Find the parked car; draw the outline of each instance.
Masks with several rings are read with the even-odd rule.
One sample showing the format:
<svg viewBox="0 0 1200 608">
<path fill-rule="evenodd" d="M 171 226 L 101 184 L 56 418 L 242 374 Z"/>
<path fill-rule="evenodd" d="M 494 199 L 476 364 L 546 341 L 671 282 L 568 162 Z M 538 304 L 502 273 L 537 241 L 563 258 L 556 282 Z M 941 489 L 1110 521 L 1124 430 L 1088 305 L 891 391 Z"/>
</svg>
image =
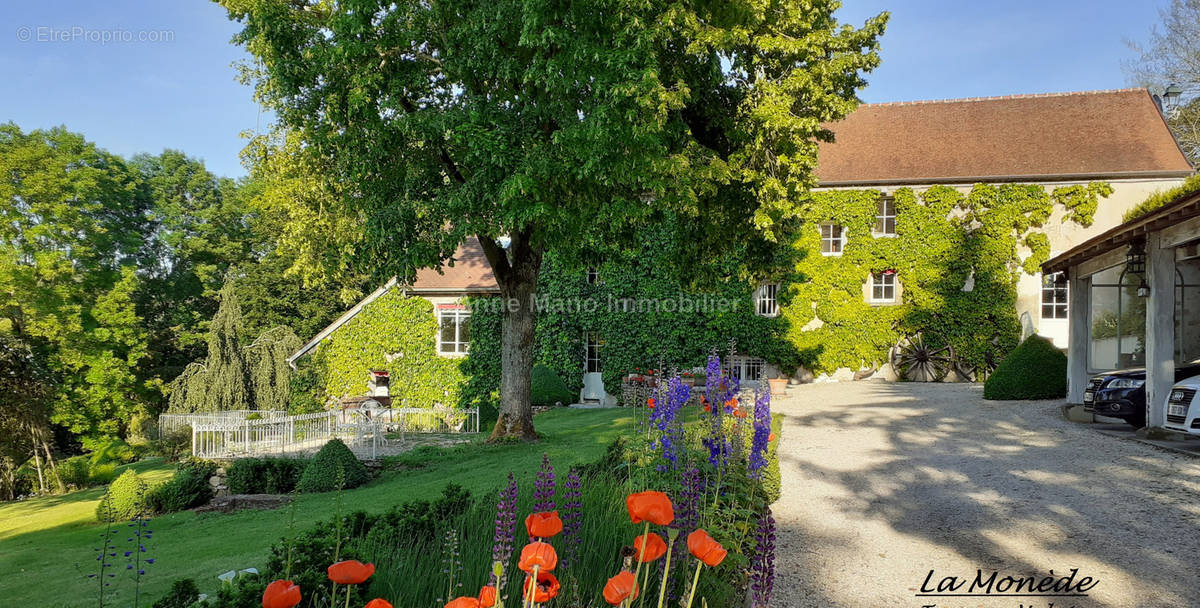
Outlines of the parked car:
<svg viewBox="0 0 1200 608">
<path fill-rule="evenodd" d="M 1200 376 L 1195 376 L 1177 382 L 1168 397 L 1165 428 L 1195 435 L 1200 435 L 1200 404 L 1195 403 L 1197 396 L 1200 391 Z"/>
<path fill-rule="evenodd" d="M 1128 369 L 1108 372 L 1093 377 L 1085 389 L 1083 403 L 1085 411 L 1108 417 L 1123 419 L 1127 423 L 1137 428 L 1145 426 L 1146 397 L 1144 385 L 1146 375 L 1144 369 Z M 1175 383 L 1200 374 L 1200 360 L 1195 360 L 1184 364 L 1177 365 L 1175 371 Z"/>
</svg>

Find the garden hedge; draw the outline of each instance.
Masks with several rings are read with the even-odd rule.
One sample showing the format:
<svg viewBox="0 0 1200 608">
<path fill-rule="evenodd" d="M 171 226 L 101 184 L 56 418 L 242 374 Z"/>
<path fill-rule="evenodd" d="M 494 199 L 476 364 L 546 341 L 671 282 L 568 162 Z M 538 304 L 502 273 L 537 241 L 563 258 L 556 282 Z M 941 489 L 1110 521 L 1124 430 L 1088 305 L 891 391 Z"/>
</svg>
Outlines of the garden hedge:
<svg viewBox="0 0 1200 608">
<path fill-rule="evenodd" d="M 244 458 L 233 461 L 226 469 L 227 481 L 230 492 L 234 494 L 286 494 L 295 489 L 311 460 L 306 459 L 285 458 Z"/>
<path fill-rule="evenodd" d="M 1003 360 L 984 384 L 984 399 L 1007 400 L 1055 399 L 1065 397 L 1067 392 L 1067 357 L 1047 339 L 1035 335 L 1026 339 Z"/>
<path fill-rule="evenodd" d="M 328 441 L 307 465 L 297 486 L 301 493 L 315 493 L 354 488 L 364 484 L 371 478 L 365 466 L 339 438 Z"/>
<path fill-rule="evenodd" d="M 573 395 L 561 378 L 550 368 L 542 364 L 538 364 L 533 367 L 531 375 L 531 403 L 536 406 L 552 406 L 559 402 L 563 404 L 571 404 L 574 400 Z"/>
<path fill-rule="evenodd" d="M 212 489 L 206 477 L 202 477 L 194 471 L 179 469 L 173 475 L 171 479 L 150 489 L 146 494 L 145 505 L 148 512 L 156 514 L 162 514 L 180 511 L 200 506 L 208 502 L 212 496 Z"/>
<path fill-rule="evenodd" d="M 111 483 L 105 494 L 96 508 L 97 519 L 101 521 L 126 521 L 145 514 L 147 510 L 146 501 L 147 487 L 145 483 L 135 471 L 127 470 Z"/>
</svg>

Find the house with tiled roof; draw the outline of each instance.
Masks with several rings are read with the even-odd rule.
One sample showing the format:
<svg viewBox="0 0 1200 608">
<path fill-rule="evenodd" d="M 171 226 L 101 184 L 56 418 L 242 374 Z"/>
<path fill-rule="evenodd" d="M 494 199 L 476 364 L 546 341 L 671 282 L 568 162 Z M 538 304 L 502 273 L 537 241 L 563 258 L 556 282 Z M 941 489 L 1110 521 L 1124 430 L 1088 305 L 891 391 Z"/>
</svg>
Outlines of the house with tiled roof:
<svg viewBox="0 0 1200 608">
<path fill-rule="evenodd" d="M 1069 210 L 1058 207 L 1040 229 L 1046 235 L 1052 256 L 1120 223 L 1123 213 L 1153 193 L 1177 185 L 1194 171 L 1168 129 L 1155 99 L 1144 89 L 1121 90 L 926 101 L 864 104 L 842 121 L 826 125 L 834 138 L 819 145 L 816 193 L 846 190 L 878 192 L 875 225 L 868 238 L 885 239 L 902 232 L 907 220 L 896 205 L 895 195 L 901 191 L 922 192 L 934 187 L 950 187 L 966 193 L 979 184 L 1027 184 L 1051 189 L 1104 183 L 1112 190 L 1100 199 L 1088 225 L 1066 220 Z M 291 363 L 312 352 L 384 294 L 428 300 L 436 327 L 437 356 L 454 358 L 468 355 L 471 310 L 466 307 L 467 298 L 497 294 L 499 290 L 478 242 L 469 238 L 443 268 L 421 270 L 411 284 L 389 282 L 363 300 L 292 355 Z M 1021 274 L 1017 285 L 1016 306 L 1023 334 L 1042 334 L 1065 346 L 1068 314 L 1066 282 L 1037 274 Z M 870 273 L 863 271 L 861 300 L 876 308 L 903 304 L 905 275 L 901 272 Z M 805 224 L 802 230 L 814 232 L 812 256 L 840 256 L 857 245 L 847 241 L 848 230 L 835 222 L 818 221 Z M 788 285 L 762 284 L 753 291 L 754 302 L 739 315 L 786 316 L 783 297 Z M 793 376 L 792 370 L 747 352 L 734 372 L 748 382 L 767 375 Z M 596 373 L 604 366 L 604 336 L 585 331 L 578 348 L 582 371 Z M 834 369 L 816 370 L 818 377 L 854 378 L 872 374 L 887 363 L 868 354 L 834 373 Z M 817 313 L 791 335 L 830 329 Z M 579 378 L 565 378 L 569 384 L 579 387 Z M 788 304 L 808 309 L 809 301 Z M 970 292 L 970 277 L 961 288 Z M 798 372 L 796 378 L 814 377 Z"/>
<path fill-rule="evenodd" d="M 1176 186 L 1194 171 L 1167 126 L 1157 102 L 1146 89 L 1132 89 L 925 101 L 864 104 L 841 122 L 825 125 L 834 133 L 834 141 L 820 144 L 818 174 L 820 190 L 873 189 L 880 191 L 877 237 L 892 236 L 904 218 L 897 217 L 891 194 L 905 187 L 919 192 L 935 185 L 948 185 L 965 192 L 977 184 L 1038 184 L 1047 188 L 1103 182 L 1112 186 L 1112 193 L 1101 199 L 1090 226 L 1064 221 L 1065 209 L 1058 208 L 1043 227 L 1053 256 L 1121 223 L 1123 213 L 1152 194 Z M 1017 311 L 1026 334 L 1037 333 L 1065 348 L 1067 336 L 1067 286 L 1054 276 L 1022 275 L 1018 285 Z M 900 301 L 903 277 L 889 275 L 864 278 L 864 293 L 881 306 Z M 823 256 L 841 252 L 842 228 L 834 224 L 812 227 L 823 232 Z"/>
</svg>

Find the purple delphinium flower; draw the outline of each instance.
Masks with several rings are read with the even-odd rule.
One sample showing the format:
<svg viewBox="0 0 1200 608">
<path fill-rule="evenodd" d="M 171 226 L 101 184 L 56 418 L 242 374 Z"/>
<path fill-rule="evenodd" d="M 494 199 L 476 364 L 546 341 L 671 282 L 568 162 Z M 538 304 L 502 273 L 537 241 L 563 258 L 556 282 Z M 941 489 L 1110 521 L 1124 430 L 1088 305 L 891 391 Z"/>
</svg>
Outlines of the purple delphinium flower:
<svg viewBox="0 0 1200 608">
<path fill-rule="evenodd" d="M 755 534 L 755 544 L 751 560 L 750 584 L 753 608 L 766 608 L 770 601 L 774 579 L 775 539 L 776 527 L 774 518 L 768 506 L 763 512 L 758 521 Z"/>
<path fill-rule="evenodd" d="M 554 470 L 547 454 L 543 454 L 543 458 L 541 467 L 536 477 L 534 497 L 535 503 L 532 509 L 536 512 L 553 511 L 557 507 L 554 500 L 556 483 Z"/>
<path fill-rule="evenodd" d="M 508 477 L 508 485 L 500 491 L 495 522 L 495 533 L 492 557 L 493 561 L 502 563 L 506 567 L 511 558 L 513 550 L 516 516 L 516 506 L 518 495 L 518 486 L 514 476 L 511 472 Z M 503 587 L 503 579 L 493 581 L 499 591 Z"/>
<path fill-rule="evenodd" d="M 762 471 L 767 465 L 767 452 L 769 437 L 771 431 L 770 390 L 763 390 L 755 402 L 752 440 L 748 462 L 748 469 L 751 479 L 761 479 Z"/>
<path fill-rule="evenodd" d="M 564 484 L 563 507 L 562 519 L 564 524 L 563 531 L 564 553 L 560 566 L 566 568 L 576 561 L 581 543 L 582 510 L 581 497 L 581 490 L 582 482 L 576 469 L 571 468 Z"/>
<path fill-rule="evenodd" d="M 660 392 L 662 399 L 657 402 L 653 415 L 654 427 L 658 433 L 655 449 L 661 448 L 663 457 L 668 463 L 658 466 L 660 471 L 672 470 L 676 468 L 678 461 L 679 449 L 683 442 L 683 430 L 678 418 L 679 409 L 690 399 L 691 388 L 684 384 L 679 376 L 674 376 L 667 384 L 666 390 Z"/>
</svg>

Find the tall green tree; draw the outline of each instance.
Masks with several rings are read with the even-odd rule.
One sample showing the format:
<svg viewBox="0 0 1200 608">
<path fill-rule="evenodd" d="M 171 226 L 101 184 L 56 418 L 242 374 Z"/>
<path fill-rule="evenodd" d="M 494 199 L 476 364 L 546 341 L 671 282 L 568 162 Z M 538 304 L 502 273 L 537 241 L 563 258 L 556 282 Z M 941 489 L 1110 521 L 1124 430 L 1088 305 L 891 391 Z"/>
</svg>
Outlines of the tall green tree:
<svg viewBox="0 0 1200 608">
<path fill-rule="evenodd" d="M 15 499 L 16 471 L 26 461 L 33 460 L 38 480 L 39 491 L 46 491 L 50 483 L 61 484 L 55 471 L 54 459 L 50 446 L 50 415 L 54 392 L 52 375 L 42 359 L 26 342 L 9 335 L 0 334 L 0 499 L 9 500 Z"/>
<path fill-rule="evenodd" d="M 89 437 L 120 434 L 134 404 L 144 395 L 134 369 L 145 354 L 145 338 L 140 332 L 131 297 L 139 282 L 134 270 L 152 255 L 148 246 L 149 200 L 138 173 L 125 162 L 64 128 L 24 132 L 11 123 L 0 126 L 0 315 L 5 319 L 4 330 L 21 340 L 47 344 L 47 363 L 58 376 L 54 421 Z"/>
<path fill-rule="evenodd" d="M 237 39 L 254 55 L 258 97 L 274 112 L 290 137 L 258 153 L 261 164 L 280 154 L 291 171 L 301 166 L 319 172 L 318 187 L 291 201 L 302 260 L 326 269 L 411 278 L 417 268 L 442 263 L 469 237 L 479 238 L 503 296 L 501 412 L 491 438 L 535 438 L 529 396 L 536 316 L 534 297 L 545 252 L 558 251 L 568 263 L 633 244 L 641 227 L 671 216 L 688 225 L 711 257 L 745 236 L 777 230 L 795 213 L 799 197 L 813 182 L 817 141 L 831 136 L 821 123 L 841 118 L 854 108 L 863 73 L 878 65 L 877 46 L 887 15 L 870 19 L 859 29 L 837 23 L 835 0 L 787 1 L 666 2 L 517 0 L 419 2 L 272 0 L 219 0 L 244 27 Z"/>
<path fill-rule="evenodd" d="M 1168 6 L 1159 9 L 1161 24 L 1155 26 L 1144 43 L 1130 42 L 1132 49 L 1139 54 L 1137 59 L 1124 66 L 1132 81 L 1141 86 L 1148 86 L 1157 93 L 1162 93 L 1169 84 L 1183 88 L 1183 93 L 1173 107 L 1165 108 L 1168 123 L 1188 158 L 1194 164 L 1200 164 L 1200 0 L 1172 0 Z"/>
</svg>

